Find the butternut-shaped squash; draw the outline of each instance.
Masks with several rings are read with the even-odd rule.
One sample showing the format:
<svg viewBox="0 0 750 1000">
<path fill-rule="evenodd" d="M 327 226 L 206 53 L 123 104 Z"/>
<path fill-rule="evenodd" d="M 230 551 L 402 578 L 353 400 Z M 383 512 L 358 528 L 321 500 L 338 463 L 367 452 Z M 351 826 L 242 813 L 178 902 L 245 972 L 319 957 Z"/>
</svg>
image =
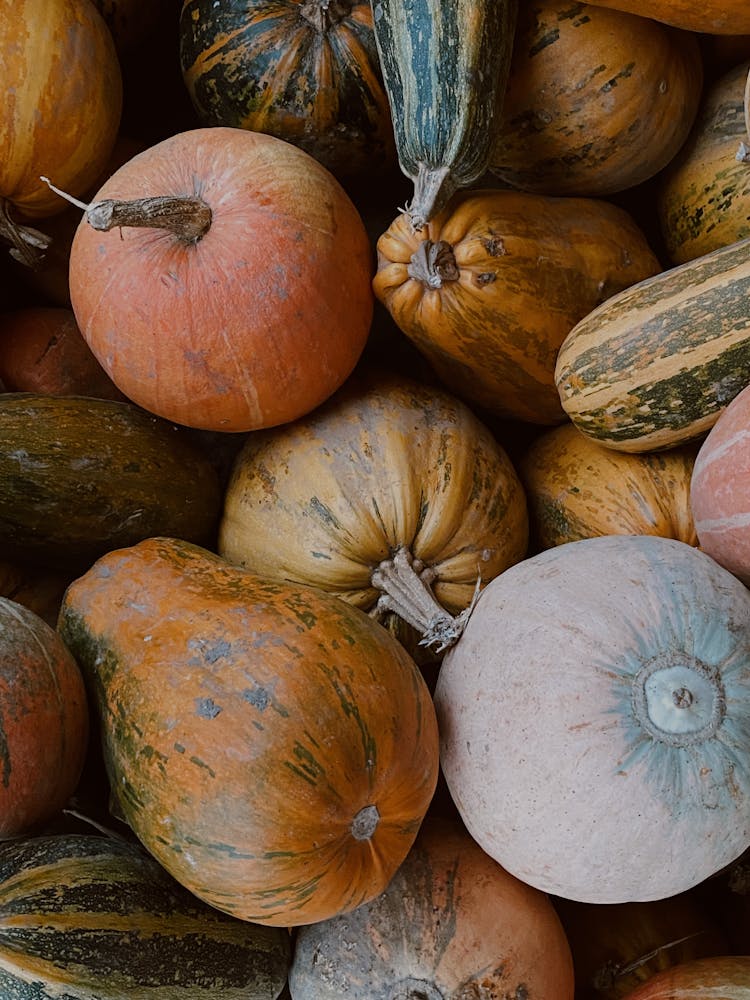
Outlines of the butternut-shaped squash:
<svg viewBox="0 0 750 1000">
<path fill-rule="evenodd" d="M 399 216 L 377 242 L 378 266 L 372 288 L 400 328 L 428 360 L 445 386 L 470 403 L 498 415 L 539 424 L 555 424 L 564 419 L 553 377 L 559 347 L 575 324 L 607 297 L 662 269 L 641 230 L 623 209 L 598 199 L 555 198 L 507 190 L 484 189 L 461 193 L 418 234 L 406 213 Z"/>
</svg>

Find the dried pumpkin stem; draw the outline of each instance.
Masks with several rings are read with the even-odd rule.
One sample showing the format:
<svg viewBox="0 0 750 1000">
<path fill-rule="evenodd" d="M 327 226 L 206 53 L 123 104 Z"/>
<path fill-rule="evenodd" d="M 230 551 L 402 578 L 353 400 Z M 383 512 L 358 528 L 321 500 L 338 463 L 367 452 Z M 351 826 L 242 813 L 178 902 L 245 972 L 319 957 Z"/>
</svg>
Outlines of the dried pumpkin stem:
<svg viewBox="0 0 750 1000">
<path fill-rule="evenodd" d="M 450 198 L 458 188 L 449 166 L 431 167 L 420 161 L 416 178 L 414 178 L 414 196 L 412 200 L 407 206 L 407 212 L 414 230 L 419 231 L 439 212 L 443 209 Z"/>
<path fill-rule="evenodd" d="M 26 266 L 35 269 L 40 267 L 44 259 L 45 254 L 52 242 L 50 238 L 37 229 L 17 223 L 11 217 L 7 200 L 0 198 L 0 238 L 10 245 L 9 254 Z"/>
<path fill-rule="evenodd" d="M 436 241 L 424 240 L 419 245 L 411 258 L 406 270 L 410 277 L 420 281 L 430 288 L 437 289 L 442 287 L 444 283 L 459 280 L 460 272 L 455 257 L 453 246 L 446 241 Z"/>
<path fill-rule="evenodd" d="M 478 597 L 480 588 L 479 579 L 470 605 L 457 616 L 451 616 L 438 602 L 429 586 L 435 573 L 415 559 L 406 547 L 400 547 L 391 558 L 381 562 L 371 575 L 371 583 L 382 592 L 372 613 L 377 618 L 388 612 L 396 614 L 414 628 L 422 637 L 418 644 L 433 648 L 439 653 L 449 648 L 460 638 Z"/>
<path fill-rule="evenodd" d="M 330 28 L 352 13 L 353 4 L 352 0 L 304 0 L 299 9 L 300 15 L 322 34 L 327 33 Z"/>
</svg>

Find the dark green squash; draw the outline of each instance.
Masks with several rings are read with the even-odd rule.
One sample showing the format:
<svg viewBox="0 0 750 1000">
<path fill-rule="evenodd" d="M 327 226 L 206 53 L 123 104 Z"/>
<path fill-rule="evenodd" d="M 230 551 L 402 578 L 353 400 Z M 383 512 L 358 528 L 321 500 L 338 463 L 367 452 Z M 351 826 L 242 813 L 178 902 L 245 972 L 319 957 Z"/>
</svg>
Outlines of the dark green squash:
<svg viewBox="0 0 750 1000">
<path fill-rule="evenodd" d="M 205 545 L 212 541 L 222 500 L 217 473 L 207 456 L 194 445 L 187 432 L 142 410 L 133 404 L 78 396 L 54 397 L 31 393 L 0 394 L 0 549 L 4 558 L 65 569 L 84 568 L 105 552 L 157 534 L 170 534 Z"/>
<path fill-rule="evenodd" d="M 395 150 L 387 98 L 383 86 L 368 0 L 245 0 L 218 4 L 211 0 L 185 0 L 179 21 L 180 57 L 184 81 L 199 117 L 205 125 L 224 125 L 269 133 L 303 148 L 342 180 L 395 165 Z"/>
<path fill-rule="evenodd" d="M 137 843 L 98 836 L 70 834 L 20 840 L 0 846 L 0 995 L 5 1000 L 184 1000 L 276 1000 L 284 986 L 291 957 L 287 931 L 239 921 L 203 904 L 175 882 Z"/>
<path fill-rule="evenodd" d="M 438 0 L 373 0 L 374 30 L 393 121 L 399 163 L 404 174 L 414 182 L 414 196 L 407 210 L 417 230 L 439 212 L 457 189 L 469 186 L 487 171 L 499 123 L 502 98 L 508 79 L 519 0 L 455 0 L 451 4 Z"/>
</svg>

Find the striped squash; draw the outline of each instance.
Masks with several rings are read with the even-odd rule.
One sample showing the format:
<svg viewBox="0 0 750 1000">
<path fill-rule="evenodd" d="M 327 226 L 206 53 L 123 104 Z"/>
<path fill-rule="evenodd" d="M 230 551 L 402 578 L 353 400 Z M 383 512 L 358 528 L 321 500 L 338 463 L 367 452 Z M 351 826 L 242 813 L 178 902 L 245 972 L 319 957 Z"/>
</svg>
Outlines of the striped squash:
<svg viewBox="0 0 750 1000">
<path fill-rule="evenodd" d="M 290 958 L 290 941 L 286 931 L 235 920 L 200 902 L 170 878 L 164 870 L 135 843 L 99 836 L 69 834 L 17 840 L 0 846 L 0 995 L 5 1000 L 222 1000 L 276 1000 L 285 985 Z"/>
<path fill-rule="evenodd" d="M 607 446 L 627 452 L 645 452 L 668 448 L 698 438 L 712 427 L 725 407 L 750 381 L 750 237 L 648 278 L 617 294 L 592 311 L 573 328 L 559 350 L 555 377 L 563 408 L 581 432 Z"/>
<path fill-rule="evenodd" d="M 372 0 L 375 37 L 391 112 L 399 162 L 403 173 L 414 182 L 414 196 L 407 209 L 415 229 L 419 229 L 439 212 L 457 189 L 469 186 L 487 170 L 500 118 L 499 112 L 508 78 L 519 0 L 411 0 Z"/>
</svg>

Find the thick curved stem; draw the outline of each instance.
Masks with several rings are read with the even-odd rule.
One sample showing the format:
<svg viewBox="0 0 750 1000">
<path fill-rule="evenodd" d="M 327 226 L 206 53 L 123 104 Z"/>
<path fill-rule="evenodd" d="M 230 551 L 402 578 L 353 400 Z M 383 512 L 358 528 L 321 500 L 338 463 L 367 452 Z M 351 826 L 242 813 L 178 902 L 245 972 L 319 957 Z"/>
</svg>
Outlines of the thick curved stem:
<svg viewBox="0 0 750 1000">
<path fill-rule="evenodd" d="M 472 600 L 469 606 L 457 616 L 450 615 L 436 600 L 430 588 L 434 572 L 415 559 L 407 548 L 401 546 L 390 559 L 383 560 L 372 573 L 371 582 L 382 593 L 372 613 L 376 618 L 388 612 L 396 614 L 410 625 L 422 636 L 420 644 L 434 649 L 438 654 L 458 642 L 479 595 L 481 583 L 478 579 Z"/>
<path fill-rule="evenodd" d="M 4 240 L 10 247 L 9 254 L 26 266 L 35 269 L 41 266 L 46 252 L 51 244 L 51 239 L 40 231 L 34 228 L 17 223 L 10 216 L 9 204 L 6 199 L 0 199 L 0 239 Z"/>
<path fill-rule="evenodd" d="M 448 166 L 430 167 L 420 161 L 417 175 L 414 181 L 414 196 L 407 209 L 414 230 L 419 231 L 439 212 L 443 209 L 458 187 L 451 171 Z"/>
</svg>

